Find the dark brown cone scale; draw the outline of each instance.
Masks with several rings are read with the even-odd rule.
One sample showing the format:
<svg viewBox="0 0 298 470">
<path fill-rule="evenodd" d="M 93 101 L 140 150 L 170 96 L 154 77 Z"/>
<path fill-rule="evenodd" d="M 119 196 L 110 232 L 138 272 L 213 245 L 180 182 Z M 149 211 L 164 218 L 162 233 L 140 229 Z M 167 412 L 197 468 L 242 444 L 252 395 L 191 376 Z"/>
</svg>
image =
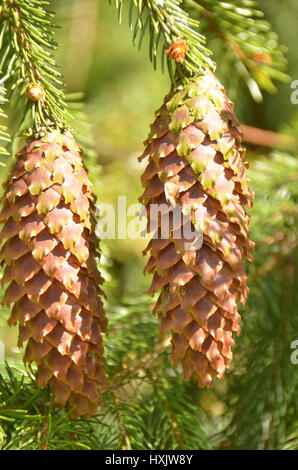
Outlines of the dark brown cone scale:
<svg viewBox="0 0 298 470">
<path fill-rule="evenodd" d="M 17 161 L 5 184 L 0 221 L 3 225 L 0 237 L 2 246 L 0 254 L 0 261 L 5 267 L 1 285 L 8 284 L 3 303 L 12 307 L 9 325 L 19 324 L 19 345 L 27 341 L 24 357 L 25 362 L 36 362 L 38 366 L 37 386 L 43 387 L 49 383 L 53 391 L 57 405 L 71 407 L 76 404 L 72 417 L 93 415 L 101 401 L 99 389 L 104 383 L 102 334 L 106 329 L 106 321 L 101 299 L 102 292 L 100 288 L 102 281 L 95 260 L 98 255 L 98 244 L 94 232 L 94 221 L 93 217 L 94 201 L 89 180 L 81 158 L 80 150 L 72 137 L 55 131 L 38 140 L 32 141 L 17 154 Z"/>
<path fill-rule="evenodd" d="M 252 259 L 251 255 L 254 245 L 249 239 L 249 216 L 247 212 L 252 206 L 253 193 L 249 190 L 245 174 L 244 149 L 241 144 L 241 136 L 233 110 L 233 105 L 227 97 L 224 89 L 211 71 L 205 73 L 171 91 L 158 111 L 142 157 L 148 159 L 148 164 L 142 176 L 142 182 L 145 190 L 140 200 L 146 208 L 148 220 L 147 231 L 153 235 L 146 250 L 150 255 L 145 271 L 154 274 L 149 293 L 161 292 L 153 312 L 161 319 L 161 333 L 172 330 L 172 357 L 175 367 L 181 360 L 184 378 L 188 380 L 193 374 L 200 387 L 212 386 L 214 376 L 221 379 L 232 358 L 233 331 L 240 332 L 237 300 L 244 304 L 248 293 L 243 258 Z M 171 210 L 178 207 L 191 225 L 193 232 L 199 228 L 202 240 L 200 246 L 189 243 L 196 241 L 176 235 L 177 223 L 171 217 L 167 234 L 161 236 L 163 216 L 155 217 L 157 225 L 154 231 L 149 225 L 153 218 L 150 207 L 162 204 Z"/>
</svg>

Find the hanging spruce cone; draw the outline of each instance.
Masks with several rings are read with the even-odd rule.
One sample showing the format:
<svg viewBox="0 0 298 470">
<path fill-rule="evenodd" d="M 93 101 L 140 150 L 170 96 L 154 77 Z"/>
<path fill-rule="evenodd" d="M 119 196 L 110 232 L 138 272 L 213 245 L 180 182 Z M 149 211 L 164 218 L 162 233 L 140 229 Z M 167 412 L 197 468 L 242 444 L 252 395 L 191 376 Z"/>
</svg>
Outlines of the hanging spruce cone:
<svg viewBox="0 0 298 470">
<path fill-rule="evenodd" d="M 106 331 L 106 321 L 100 297 L 102 292 L 99 286 L 102 282 L 95 260 L 98 253 L 97 240 L 94 234 L 94 221 L 93 217 L 94 199 L 78 146 L 70 135 L 63 135 L 55 131 L 38 140 L 32 141 L 17 154 L 17 161 L 5 184 L 5 193 L 2 199 L 3 207 L 0 216 L 0 222 L 4 223 L 0 236 L 2 243 L 0 259 L 5 266 L 2 284 L 9 284 L 3 300 L 4 304 L 13 306 L 9 325 L 19 324 L 19 347 L 27 340 L 24 361 L 30 363 L 34 360 L 38 366 L 37 385 L 43 387 L 49 383 L 54 393 L 56 403 L 61 406 L 76 407 L 72 416 L 88 417 L 94 413 L 101 399 L 98 387 L 104 384 L 103 351 L 101 332 Z"/>
<path fill-rule="evenodd" d="M 151 255 L 144 271 L 154 273 L 150 294 L 161 291 L 154 312 L 161 320 L 161 334 L 172 329 L 172 359 L 175 366 L 181 360 L 185 381 L 193 374 L 200 387 L 212 386 L 214 376 L 221 379 L 232 358 L 233 331 L 240 332 L 239 317 L 237 301 L 244 303 L 248 292 L 243 257 L 252 260 L 250 252 L 255 245 L 249 239 L 248 223 L 250 219 L 244 207 L 251 209 L 253 193 L 249 190 L 244 172 L 244 149 L 241 145 L 241 136 L 233 111 L 233 105 L 227 97 L 224 89 L 211 71 L 206 73 L 173 90 L 165 99 L 163 105 L 157 112 L 142 158 L 148 157 L 149 161 L 141 180 L 145 190 L 140 200 L 145 206 L 148 219 L 147 232 L 152 232 L 152 238 L 146 250 Z M 180 208 L 181 220 L 177 222 L 173 215 L 172 209 Z M 183 228 L 191 224 L 192 237 L 183 235 Z M 157 207 L 167 207 L 168 211 L 157 213 L 152 211 L 153 204 Z M 170 222 L 167 228 L 166 219 Z"/>
</svg>

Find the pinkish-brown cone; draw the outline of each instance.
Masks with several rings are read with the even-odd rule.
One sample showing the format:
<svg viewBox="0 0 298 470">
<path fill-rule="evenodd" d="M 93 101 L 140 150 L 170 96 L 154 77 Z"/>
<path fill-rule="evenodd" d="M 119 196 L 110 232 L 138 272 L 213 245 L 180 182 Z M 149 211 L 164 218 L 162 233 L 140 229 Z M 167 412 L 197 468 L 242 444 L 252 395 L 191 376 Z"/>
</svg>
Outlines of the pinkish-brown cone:
<svg viewBox="0 0 298 470">
<path fill-rule="evenodd" d="M 102 334 L 106 329 L 106 321 L 101 299 L 102 292 L 100 288 L 102 281 L 95 261 L 98 255 L 98 244 L 94 232 L 94 198 L 91 192 L 91 185 L 82 161 L 80 150 L 72 137 L 55 131 L 42 138 L 32 141 L 17 154 L 17 161 L 5 184 L 0 222 L 4 224 L 0 236 L 2 244 L 0 259 L 5 268 L 1 285 L 8 284 L 3 303 L 12 307 L 9 325 L 19 324 L 19 345 L 27 341 L 24 362 L 36 362 L 38 366 L 37 385 L 41 387 L 50 384 L 55 396 L 56 403 L 61 406 L 76 407 L 72 414 L 73 418 L 91 416 L 101 402 L 100 388 L 104 383 Z"/>
<path fill-rule="evenodd" d="M 245 174 L 244 149 L 241 144 L 241 137 L 233 111 L 233 105 L 227 97 L 224 89 L 212 72 L 206 72 L 171 91 L 158 111 L 142 157 L 148 159 L 148 164 L 142 176 L 142 182 L 145 190 L 140 200 L 146 207 L 148 222 L 147 231 L 153 234 L 146 251 L 151 255 L 144 271 L 153 273 L 153 279 L 149 294 L 161 291 L 153 312 L 161 319 L 161 334 L 171 330 L 173 351 L 172 357 L 175 367 L 181 360 L 184 378 L 188 380 L 193 374 L 200 387 L 212 386 L 214 376 L 221 379 L 232 358 L 233 331 L 240 332 L 237 301 L 245 303 L 248 290 L 243 258 L 252 259 L 250 252 L 255 245 L 249 239 L 249 216 L 245 208 L 251 208 L 253 195 L 247 185 Z M 179 224 L 171 215 L 166 237 L 162 226 L 165 215 L 153 217 L 150 207 L 162 204 L 170 210 L 177 208 L 187 217 Z M 179 229 L 188 223 L 196 234 L 192 239 L 180 237 Z M 201 235 L 201 244 L 197 245 L 197 234 Z M 157 224 L 152 232 L 152 222 Z"/>
</svg>

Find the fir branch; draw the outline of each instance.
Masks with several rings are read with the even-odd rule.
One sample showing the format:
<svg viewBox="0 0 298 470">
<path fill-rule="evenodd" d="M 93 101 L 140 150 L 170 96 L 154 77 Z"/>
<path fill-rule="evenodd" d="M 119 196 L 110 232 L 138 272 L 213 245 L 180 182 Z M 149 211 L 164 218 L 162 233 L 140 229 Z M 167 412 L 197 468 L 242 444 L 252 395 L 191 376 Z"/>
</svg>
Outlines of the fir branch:
<svg viewBox="0 0 298 470">
<path fill-rule="evenodd" d="M 176 63 L 178 75 L 183 76 L 200 72 L 206 68 L 210 68 L 214 69 L 215 65 L 211 58 L 211 53 L 205 46 L 205 37 L 198 32 L 199 25 L 199 21 L 193 19 L 181 8 L 182 0 L 130 0 L 129 9 L 129 24 L 130 28 L 133 32 L 133 45 L 137 43 L 140 49 L 145 33 L 149 32 L 149 55 L 155 69 L 157 62 L 157 57 L 161 47 L 161 63 L 164 70 L 165 48 L 170 46 L 178 40 L 184 40 L 187 46 L 188 50 L 182 63 Z M 118 17 L 121 23 L 123 6 L 128 3 L 126 0 L 115 0 L 115 4 L 118 11 Z M 174 79 L 174 73 L 171 61 L 167 56 L 167 63 L 169 72 L 172 79 Z"/>
<path fill-rule="evenodd" d="M 285 258 L 282 274 L 278 271 L 271 272 L 264 278 L 259 279 L 254 285 L 249 300 L 250 314 L 244 317 L 244 329 L 242 333 L 246 339 L 239 343 L 237 355 L 242 358 L 242 373 L 236 377 L 230 389 L 228 404 L 234 403 L 235 416 L 229 426 L 234 449 L 279 449 L 283 447 L 284 443 L 290 436 L 297 419 L 297 404 L 295 388 L 297 383 L 297 366 L 290 362 L 291 342 L 295 339 L 298 326 L 295 306 L 297 302 L 297 270 L 294 265 L 297 261 L 297 256 L 293 259 Z M 289 269 L 292 273 L 289 278 Z"/>
<path fill-rule="evenodd" d="M 255 145 L 283 149 L 287 149 L 294 150 L 298 148 L 298 139 L 294 136 L 281 133 L 258 128 L 250 126 L 244 124 L 240 124 L 240 128 L 243 134 L 243 140 L 248 143 Z"/>
<path fill-rule="evenodd" d="M 7 146 L 10 142 L 11 141 L 7 126 L 6 124 L 7 116 L 3 110 L 2 107 L 7 100 L 6 97 L 6 90 L 4 86 L 3 81 L 0 80 L 0 156 L 4 156 L 5 157 L 9 155 L 9 153 L 7 149 Z M 5 164 L 1 162 L 0 163 L 1 166 L 5 166 Z"/>
<path fill-rule="evenodd" d="M 118 404 L 121 414 L 124 428 L 132 449 L 142 450 L 155 449 L 208 449 L 209 447 L 204 429 L 200 422 L 197 406 L 191 403 L 191 398 L 189 387 L 184 383 L 180 373 L 172 372 L 168 355 L 165 355 L 164 366 L 159 365 L 158 370 L 153 372 L 149 369 L 137 380 L 133 380 L 130 384 L 130 388 L 126 385 L 124 389 L 119 388 L 120 395 Z"/>
<path fill-rule="evenodd" d="M 286 66 L 285 53 L 287 49 L 279 44 L 277 34 L 273 32 L 270 24 L 264 20 L 264 14 L 257 7 L 257 2 L 253 0 L 236 0 L 232 2 L 222 2 L 218 0 L 184 0 L 184 5 L 194 18 L 201 21 L 202 30 L 208 39 L 217 38 L 218 58 L 224 63 L 226 68 L 233 71 L 234 80 L 244 80 L 253 98 L 257 101 L 262 101 L 262 89 L 272 93 L 277 90 L 272 80 L 277 80 L 285 82 L 290 78 L 284 73 Z"/>
<path fill-rule="evenodd" d="M 54 405 L 53 397 L 48 388 L 42 389 L 36 389 L 35 374 L 30 368 L 20 370 L 10 367 L 7 363 L 5 372 L 0 375 L 0 420 L 3 441 L 2 450 L 16 449 L 21 450 L 40 450 L 46 448 L 50 450 L 68 450 L 97 448 L 97 440 L 91 433 L 92 425 L 87 421 L 82 419 L 76 420 L 69 420 L 70 413 Z M 76 441 L 71 440 L 69 433 L 76 434 Z"/>
<path fill-rule="evenodd" d="M 1 10 L 2 17 L 0 35 L 2 42 L 0 57 L 0 72 L 2 80 L 6 80 L 10 100 L 13 93 L 23 97 L 24 113 L 23 122 L 29 119 L 32 132 L 46 130 L 54 127 L 62 129 L 68 128 L 67 120 L 69 116 L 62 86 L 63 84 L 61 73 L 57 70 L 53 54 L 57 47 L 54 37 L 52 21 L 54 14 L 45 9 L 49 3 L 32 0 L 4 0 Z M 36 99 L 30 92 L 33 87 L 39 87 L 41 96 Z"/>
<path fill-rule="evenodd" d="M 298 178 L 298 159 L 284 152 L 273 151 L 268 157 L 264 157 L 252 163 L 249 172 L 257 196 L 252 215 L 251 226 L 257 246 L 261 244 L 266 247 L 266 256 L 275 254 L 277 258 L 281 255 L 275 250 L 276 243 L 282 244 L 284 254 L 288 254 L 289 250 L 293 250 L 297 244 L 297 236 L 295 228 L 298 221 L 298 186 L 297 182 Z M 263 256 L 260 263 L 263 264 Z"/>
<path fill-rule="evenodd" d="M 256 242 L 255 265 L 250 267 L 249 283 L 251 290 L 248 300 L 247 312 L 243 317 L 243 330 L 235 352 L 234 370 L 239 373 L 230 376 L 229 390 L 227 405 L 233 412 L 233 418 L 223 430 L 223 440 L 230 436 L 230 447 L 238 449 L 272 449 L 291 448 L 297 441 L 297 406 L 296 389 L 298 369 L 291 361 L 291 343 L 297 339 L 298 323 L 296 311 L 298 287 L 297 282 L 297 235 L 296 230 L 298 213 L 297 168 L 297 159 L 284 153 L 274 152 L 268 157 L 252 163 L 250 174 L 256 194 L 256 199 L 252 216 L 252 237 Z"/>
<path fill-rule="evenodd" d="M 175 371 L 169 357 L 169 339 L 160 340 L 156 322 L 152 316 L 151 310 L 152 300 L 146 296 L 135 299 L 123 298 L 121 308 L 113 308 L 111 315 L 110 334 L 106 341 L 106 347 L 108 361 L 107 366 L 109 377 L 109 383 L 107 394 L 116 394 L 117 400 L 117 411 L 113 399 L 109 408 L 111 414 L 116 417 L 118 423 L 121 416 L 121 428 L 119 433 L 121 445 L 135 449 L 182 449 L 209 448 L 205 431 L 199 422 L 198 411 L 191 401 L 189 387 L 184 383 L 180 372 Z"/>
<path fill-rule="evenodd" d="M 146 302 L 135 299 L 127 309 L 118 306 L 118 316 L 112 320 L 117 328 L 112 328 L 112 334 L 106 340 L 109 351 L 107 356 L 110 378 L 117 376 L 118 380 L 103 395 L 104 401 L 102 406 L 94 417 L 87 420 L 69 420 L 69 412 L 54 406 L 52 394 L 49 389 L 37 389 L 34 380 L 35 374 L 27 370 L 26 374 L 17 374 L 10 367 L 0 383 L 0 408 L 0 421 L 4 434 L 4 448 L 40 449 L 45 447 L 50 450 L 59 449 L 117 449 L 121 448 L 134 449 L 179 449 L 182 441 L 185 449 L 208 448 L 205 432 L 198 420 L 196 407 L 192 405 L 189 390 L 183 381 L 181 374 L 174 372 L 167 353 L 155 355 L 158 349 L 152 348 L 150 337 L 154 331 L 157 337 L 156 325 L 152 325 L 148 318 L 151 314 Z M 117 369 L 118 362 L 126 361 L 127 375 L 119 375 Z M 143 354 L 143 360 L 139 362 L 138 354 Z M 77 437 L 75 441 L 70 438 L 74 433 Z M 127 348 L 127 344 L 133 345 L 133 350 Z"/>
<path fill-rule="evenodd" d="M 296 450 L 297 452 L 298 444 L 298 422 L 294 422 L 291 427 L 289 432 L 281 448 L 283 450 Z"/>
<path fill-rule="evenodd" d="M 130 450 L 131 448 L 130 440 L 125 428 L 125 424 L 123 422 L 121 408 L 119 404 L 120 402 L 119 398 L 117 395 L 116 391 L 111 391 L 111 396 L 113 397 L 115 408 L 116 415 L 121 437 L 121 450 Z"/>
</svg>

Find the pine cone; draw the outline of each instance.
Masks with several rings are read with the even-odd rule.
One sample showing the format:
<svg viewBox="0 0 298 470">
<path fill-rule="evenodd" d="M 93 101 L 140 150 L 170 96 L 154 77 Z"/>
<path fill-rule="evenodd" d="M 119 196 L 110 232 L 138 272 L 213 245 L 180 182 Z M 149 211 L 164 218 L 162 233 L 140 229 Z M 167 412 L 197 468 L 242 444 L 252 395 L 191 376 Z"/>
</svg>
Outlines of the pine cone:
<svg viewBox="0 0 298 470">
<path fill-rule="evenodd" d="M 32 141 L 17 154 L 17 161 L 4 186 L 3 208 L 0 214 L 0 222 L 4 222 L 0 237 L 3 244 L 0 254 L 1 263 L 6 265 L 1 284 L 9 284 L 3 299 L 4 305 L 14 304 L 8 324 L 13 325 L 19 322 L 19 345 L 28 340 L 24 356 L 25 363 L 34 361 L 38 364 L 37 386 L 42 387 L 49 383 L 54 393 L 56 403 L 61 406 L 76 407 L 72 415 L 73 419 L 79 416 L 90 417 L 101 402 L 98 386 L 104 384 L 102 333 L 106 330 L 106 321 L 100 297 L 102 292 L 99 286 L 102 282 L 95 260 L 98 253 L 98 244 L 94 232 L 94 199 L 78 146 L 70 135 L 63 135 L 55 131 L 38 140 Z"/>
<path fill-rule="evenodd" d="M 145 206 L 148 219 L 147 232 L 154 233 L 144 253 L 150 252 L 150 257 L 144 272 L 154 273 L 152 284 L 149 290 L 150 295 L 161 290 L 154 312 L 161 320 L 160 334 L 172 329 L 172 359 L 175 366 L 182 361 L 184 379 L 188 380 L 193 374 L 200 387 L 213 385 L 213 375 L 221 379 L 232 358 L 233 331 L 240 332 L 237 299 L 244 304 L 248 292 L 243 257 L 252 260 L 250 253 L 255 244 L 249 240 L 249 217 L 244 207 L 252 208 L 253 193 L 249 190 L 244 172 L 247 162 L 243 161 L 245 150 L 241 145 L 241 135 L 236 122 L 231 101 L 227 97 L 225 91 L 212 72 L 207 72 L 177 87 L 165 98 L 163 106 L 158 110 L 142 158 L 149 157 L 149 162 L 142 176 L 142 182 L 145 190 L 140 200 Z M 152 210 L 153 205 L 169 209 L 158 214 Z M 192 237 L 183 235 L 188 224 L 192 229 Z M 178 207 L 182 219 L 176 220 L 173 214 Z M 166 222 L 167 217 L 169 221 L 168 228 Z"/>
</svg>

